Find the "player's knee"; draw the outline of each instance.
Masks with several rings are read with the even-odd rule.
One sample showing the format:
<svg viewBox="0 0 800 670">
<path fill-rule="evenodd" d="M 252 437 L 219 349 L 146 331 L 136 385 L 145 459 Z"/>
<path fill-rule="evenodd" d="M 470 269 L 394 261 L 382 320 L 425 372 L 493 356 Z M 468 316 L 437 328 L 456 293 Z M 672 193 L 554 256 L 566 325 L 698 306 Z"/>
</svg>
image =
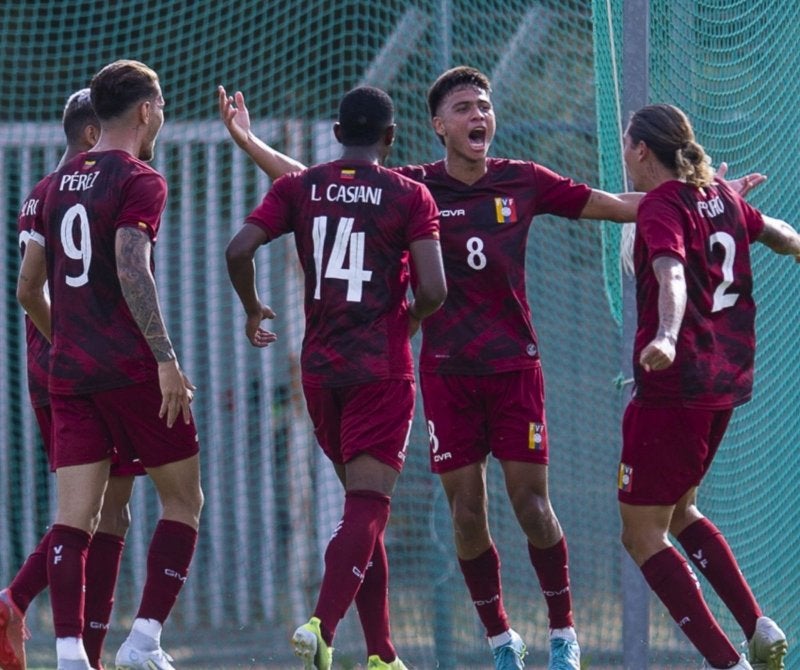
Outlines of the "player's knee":
<svg viewBox="0 0 800 670">
<path fill-rule="evenodd" d="M 455 532 L 460 536 L 470 538 L 487 531 L 488 525 L 488 521 L 485 508 L 480 505 L 458 504 L 452 508 L 452 520 Z"/>
<path fill-rule="evenodd" d="M 512 498 L 512 504 L 518 520 L 522 528 L 529 534 L 540 535 L 558 524 L 548 497 L 528 493 Z"/>
<path fill-rule="evenodd" d="M 101 514 L 99 523 L 97 528 L 97 532 L 103 532 L 121 537 L 125 537 L 129 528 L 131 520 L 130 508 L 128 504 L 115 507 L 104 506 Z"/>
</svg>

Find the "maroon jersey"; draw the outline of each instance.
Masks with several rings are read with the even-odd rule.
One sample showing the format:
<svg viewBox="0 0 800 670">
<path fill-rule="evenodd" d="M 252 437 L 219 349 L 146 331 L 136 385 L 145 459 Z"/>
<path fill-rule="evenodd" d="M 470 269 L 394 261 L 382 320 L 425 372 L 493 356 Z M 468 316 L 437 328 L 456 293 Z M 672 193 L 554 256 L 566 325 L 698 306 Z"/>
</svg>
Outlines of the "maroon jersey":
<svg viewBox="0 0 800 670">
<path fill-rule="evenodd" d="M 48 383 L 49 351 L 51 345 L 26 315 L 25 319 L 27 354 L 27 374 L 29 394 L 33 407 L 42 407 L 49 404 Z M 41 217 L 44 205 L 44 197 L 53 174 L 45 177 L 36 184 L 23 204 L 18 217 L 18 230 L 20 253 L 24 257 L 25 248 L 30 241 L 44 245 L 44 239 L 40 233 L 35 232 L 35 227 L 41 230 L 41 226 L 34 223 L 37 217 Z"/>
<path fill-rule="evenodd" d="M 409 243 L 420 239 L 438 239 L 438 212 L 429 192 L 423 186 L 372 163 L 337 160 L 277 179 L 259 206 L 245 220 L 263 229 L 270 240 L 294 231 L 297 251 L 305 276 L 305 304 L 306 326 L 301 362 L 304 383 L 316 387 L 346 386 L 386 379 L 414 379 L 409 338 L 406 293 L 409 281 Z"/>
<path fill-rule="evenodd" d="M 115 242 L 117 228 L 132 227 L 145 231 L 155 243 L 168 189 L 164 178 L 152 168 L 125 152 L 115 151 L 82 153 L 55 173 L 47 193 L 43 218 L 48 277 L 52 301 L 51 311 L 53 336 L 49 386 L 50 392 L 68 395 L 86 394 L 157 379 L 157 363 L 123 296 L 117 274 Z"/>
<path fill-rule="evenodd" d="M 752 276 L 749 246 L 762 232 L 764 224 L 761 215 L 723 183 L 717 182 L 702 190 L 678 181 L 668 181 L 645 195 L 638 208 L 634 257 L 636 273 L 638 324 L 634 347 L 635 400 L 642 405 L 671 404 L 704 409 L 724 409 L 749 401 L 752 390 L 755 343 L 755 305 L 752 294 Z M 645 372 L 638 362 L 641 350 L 655 337 L 658 327 L 658 282 L 652 268 L 654 257 L 672 255 L 683 263 L 687 288 L 687 304 L 676 347 L 676 357 L 672 365 L 664 370 Z"/>
<path fill-rule="evenodd" d="M 443 306 L 422 323 L 423 337 L 420 359 L 420 370 L 440 374 L 485 375 L 539 366 L 539 350 L 526 295 L 525 268 L 527 237 L 534 215 L 549 213 L 569 218 L 578 218 L 592 190 L 533 162 L 489 158 L 487 162 L 487 174 L 470 186 L 448 176 L 443 161 L 425 165 L 396 168 L 399 172 L 425 184 L 431 192 L 441 212 L 441 246 L 449 294 Z"/>
</svg>

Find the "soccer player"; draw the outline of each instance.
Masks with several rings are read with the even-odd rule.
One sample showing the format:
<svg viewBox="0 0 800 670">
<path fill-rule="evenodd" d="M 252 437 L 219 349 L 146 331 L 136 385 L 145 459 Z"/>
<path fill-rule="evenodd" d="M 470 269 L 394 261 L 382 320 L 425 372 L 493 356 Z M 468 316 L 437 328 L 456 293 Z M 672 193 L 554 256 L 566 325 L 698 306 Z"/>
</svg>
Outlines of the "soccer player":
<svg viewBox="0 0 800 670">
<path fill-rule="evenodd" d="M 292 642 L 306 669 L 331 670 L 332 644 L 338 623 L 355 599 L 366 640 L 369 670 L 405 670 L 390 640 L 388 596 L 388 567 L 384 539 L 392 492 L 405 458 L 415 399 L 415 385 L 409 336 L 444 302 L 446 287 L 440 249 L 438 211 L 426 187 L 381 167 L 395 138 L 393 100 L 380 89 L 359 86 L 342 98 L 333 132 L 343 147 L 341 159 L 279 178 L 225 250 L 229 275 L 246 313 L 245 333 L 254 346 L 267 346 L 277 337 L 260 326 L 262 319 L 276 316 L 259 298 L 255 284 L 254 255 L 259 246 L 292 232 L 305 278 L 306 327 L 301 356 L 303 390 L 319 444 L 335 468 L 345 490 L 344 511 L 325 552 L 325 571 L 313 618 L 296 630 Z M 415 298 L 408 304 L 409 253 L 416 270 Z"/>
<path fill-rule="evenodd" d="M 83 641 L 92 668 L 100 670 L 103 642 L 107 633 L 124 540 L 130 520 L 128 504 L 133 484 L 133 475 L 145 474 L 140 464 L 134 463 L 113 463 L 97 530 L 93 536 L 87 556 L 87 584 Z M 0 669 L 5 670 L 22 670 L 26 667 L 24 644 L 24 615 L 32 599 L 47 586 L 46 555 L 50 537 L 48 532 L 25 562 L 6 590 L 0 591 Z M 48 461 L 52 464 L 51 418 L 48 385 L 50 312 L 48 299 L 43 291 L 26 298 L 38 305 L 34 311 L 48 337 L 37 328 L 32 319 L 26 316 L 27 367 L 29 395 L 40 430 Z M 69 96 L 63 112 L 62 123 L 67 142 L 66 149 L 56 169 L 81 152 L 90 150 L 99 137 L 100 125 L 91 105 L 90 92 L 86 87 Z M 28 264 L 44 270 L 43 238 L 33 232 L 35 218 L 42 215 L 44 195 L 51 180 L 52 174 L 40 180 L 23 204 L 17 221 L 22 259 L 29 253 Z M 20 290 L 22 299 L 30 283 L 25 268 L 21 274 Z"/>
<path fill-rule="evenodd" d="M 634 252 L 638 318 L 633 357 L 635 389 L 623 419 L 623 446 L 619 469 L 618 496 L 623 527 L 622 541 L 649 584 L 686 635 L 705 659 L 703 668 L 780 670 L 787 647 L 785 635 L 772 620 L 764 616 L 720 530 L 697 508 L 697 491 L 720 445 L 734 407 L 749 401 L 752 391 L 755 342 L 753 284 L 749 246 L 757 241 L 779 254 L 793 255 L 800 262 L 800 237 L 787 223 L 765 216 L 747 204 L 723 182 L 715 179 L 706 155 L 684 113 L 671 105 L 650 105 L 633 114 L 624 137 L 624 158 L 635 188 L 646 192 L 638 211 Z M 691 567 L 668 539 L 668 533 L 677 539 L 697 569 L 706 577 L 749 639 L 749 662 L 728 639 L 706 605 Z"/>
<path fill-rule="evenodd" d="M 100 136 L 94 148 L 66 163 L 53 177 L 45 197 L 41 234 L 45 242 L 46 276 L 52 300 L 52 340 L 49 385 L 52 412 L 58 507 L 57 517 L 50 534 L 47 562 L 59 670 L 84 670 L 91 668 L 81 639 L 86 556 L 107 484 L 111 456 L 116 450 L 124 460 L 138 457 L 156 486 L 162 503 L 162 515 L 149 546 L 147 580 L 132 631 L 116 655 L 116 667 L 125 670 L 170 670 L 174 667 L 160 645 L 161 629 L 186 578 L 194 551 L 202 502 L 197 435 L 190 409 L 193 387 L 182 372 L 163 321 L 154 279 L 152 252 L 166 198 L 165 179 L 145 163 L 152 158 L 156 139 L 164 119 L 164 102 L 157 74 L 139 61 L 120 60 L 103 67 L 91 80 L 91 103 L 100 122 Z M 22 301 L 29 314 L 37 308 Z M 31 274 L 43 282 L 42 272 Z"/>
<path fill-rule="evenodd" d="M 526 538 L 529 555 L 548 609 L 550 636 L 549 670 L 579 670 L 580 652 L 573 621 L 566 540 L 549 499 L 547 466 L 549 455 L 540 354 L 525 289 L 525 253 L 527 236 L 534 215 L 549 213 L 565 217 L 633 221 L 641 194 L 611 194 L 576 183 L 536 163 L 487 157 L 496 129 L 489 79 L 475 68 L 460 66 L 444 72 L 429 89 L 428 104 L 434 130 L 445 148 L 445 159 L 431 164 L 394 169 L 428 186 L 440 210 L 448 214 L 441 228 L 441 242 L 449 293 L 443 308 L 424 322 L 420 365 L 421 390 L 430 435 L 431 469 L 439 475 L 450 505 L 457 556 L 468 589 L 487 634 L 497 670 L 524 668 L 525 644 L 509 623 L 502 599 L 499 557 L 488 526 L 486 476 L 487 457 L 491 453 L 501 464 L 510 501 Z M 218 90 L 221 117 L 235 142 L 273 179 L 303 165 L 267 146 L 251 132 L 249 116 L 241 91 L 229 98 L 222 86 Z"/>
</svg>

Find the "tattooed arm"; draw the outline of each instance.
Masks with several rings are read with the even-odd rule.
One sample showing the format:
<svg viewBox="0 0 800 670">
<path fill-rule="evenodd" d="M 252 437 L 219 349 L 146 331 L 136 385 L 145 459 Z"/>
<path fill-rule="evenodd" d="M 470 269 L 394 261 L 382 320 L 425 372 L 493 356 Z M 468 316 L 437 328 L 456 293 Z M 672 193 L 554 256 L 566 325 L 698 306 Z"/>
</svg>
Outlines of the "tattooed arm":
<svg viewBox="0 0 800 670">
<path fill-rule="evenodd" d="M 152 244 L 147 234 L 134 228 L 125 227 L 118 230 L 116 236 L 116 252 L 117 272 L 122 292 L 133 317 L 145 338 L 158 364 L 159 382 L 162 395 L 162 403 L 159 416 L 166 417 L 167 425 L 171 427 L 180 412 L 187 424 L 190 417 L 189 405 L 194 387 L 181 371 L 164 323 L 157 294 L 155 279 L 151 271 L 151 260 Z"/>
</svg>

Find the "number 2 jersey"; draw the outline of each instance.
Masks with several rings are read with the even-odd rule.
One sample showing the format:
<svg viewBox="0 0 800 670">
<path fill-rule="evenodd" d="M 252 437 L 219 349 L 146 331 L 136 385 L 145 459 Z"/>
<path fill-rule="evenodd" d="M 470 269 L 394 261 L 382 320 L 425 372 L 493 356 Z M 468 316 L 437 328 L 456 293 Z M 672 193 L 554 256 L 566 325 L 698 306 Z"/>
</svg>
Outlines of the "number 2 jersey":
<svg viewBox="0 0 800 670">
<path fill-rule="evenodd" d="M 764 227 L 763 216 L 723 183 L 717 182 L 702 190 L 673 179 L 645 194 L 638 208 L 634 249 L 638 321 L 633 357 L 635 384 L 634 401 L 643 405 L 680 405 L 701 409 L 727 409 L 745 402 L 751 398 L 753 379 L 756 307 L 752 294 L 753 284 L 749 245 L 758 238 Z M 638 361 L 642 349 L 655 337 L 659 324 L 658 305 L 659 285 L 652 268 L 653 259 L 663 255 L 676 257 L 684 265 L 687 293 L 687 304 L 676 347 L 676 357 L 672 365 L 664 370 L 645 372 Z"/>
<path fill-rule="evenodd" d="M 421 239 L 439 239 L 438 209 L 426 187 L 370 162 L 337 160 L 278 178 L 258 207 L 244 221 L 260 227 L 270 240 L 292 232 L 305 279 L 305 334 L 301 356 L 303 383 L 315 387 L 331 387 L 361 384 L 383 379 L 414 379 L 409 337 L 406 293 L 409 285 L 409 244 Z"/>
<path fill-rule="evenodd" d="M 591 194 L 591 189 L 535 163 L 505 159 L 488 158 L 486 174 L 473 184 L 467 184 L 448 176 L 444 162 L 396 168 L 398 172 L 427 185 L 441 211 L 441 243 L 448 293 L 443 307 L 424 321 L 420 371 L 438 374 L 485 375 L 535 367 L 540 364 L 538 344 L 526 295 L 525 272 L 527 239 L 534 215 L 549 214 L 578 219 Z"/>
<path fill-rule="evenodd" d="M 46 251 L 48 280 L 51 294 L 52 336 L 49 388 L 51 393 L 70 395 L 86 394 L 157 379 L 157 363 L 122 293 L 117 273 L 115 242 L 117 229 L 131 227 L 144 231 L 155 243 L 168 190 L 164 178 L 151 167 L 124 151 L 113 151 L 82 153 L 53 174 L 46 197 L 42 223 Z"/>
</svg>

